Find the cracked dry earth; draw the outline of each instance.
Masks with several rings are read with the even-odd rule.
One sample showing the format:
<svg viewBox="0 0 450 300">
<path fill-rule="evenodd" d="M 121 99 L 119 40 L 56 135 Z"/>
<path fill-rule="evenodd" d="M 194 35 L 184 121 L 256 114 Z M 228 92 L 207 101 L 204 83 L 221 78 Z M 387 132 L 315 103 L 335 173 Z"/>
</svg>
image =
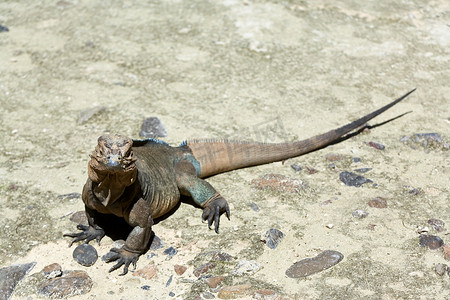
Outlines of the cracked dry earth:
<svg viewBox="0 0 450 300">
<path fill-rule="evenodd" d="M 450 75 L 450 3 L 444 0 L 364 1 L 343 0 L 333 1 L 87 1 L 81 0 L 41 1 L 0 1 L 0 267 L 37 262 L 16 287 L 11 299 L 41 299 L 36 287 L 43 281 L 43 268 L 57 262 L 64 271 L 74 270 L 93 281 L 84 284 L 73 299 L 207 299 L 211 298 L 314 299 L 450 299 L 450 277 L 445 272 L 445 248 L 438 243 L 436 249 L 420 243 L 420 233 L 441 237 L 443 245 L 450 243 L 449 175 Z M 106 273 L 110 266 L 99 259 L 91 268 L 76 264 L 63 233 L 73 232 L 76 224 L 70 220 L 74 212 L 84 210 L 80 198 L 60 196 L 80 192 L 87 177 L 87 161 L 98 136 L 106 132 L 121 133 L 137 139 L 143 119 L 158 116 L 168 132 L 164 140 L 174 146 L 187 138 L 225 138 L 277 142 L 306 138 L 335 128 L 383 105 L 415 87 L 417 91 L 401 103 L 371 122 L 371 126 L 410 111 L 404 116 L 316 152 L 287 161 L 230 172 L 208 179 L 231 204 L 231 222 L 223 218 L 219 236 L 200 222 L 201 210 L 185 202 L 170 216 L 159 221 L 153 230 L 165 245 L 141 257 L 135 273 L 120 277 L 117 272 Z M 326 250 L 339 251 L 345 257 L 332 268 L 301 278 L 289 278 L 285 273 L 295 262 L 318 255 Z M 345 170 L 371 180 L 358 187 L 344 184 L 339 177 Z M 285 234 L 274 250 L 263 243 L 267 230 L 275 228 Z M 100 246 L 92 243 L 101 257 L 116 243 L 107 236 Z M 250 182 L 263 178 L 276 178 L 263 188 Z M 247 272 L 237 272 L 243 263 L 257 267 Z M 432 218 L 443 222 L 443 228 L 434 226 Z M 212 260 L 213 253 L 227 259 Z"/>
</svg>

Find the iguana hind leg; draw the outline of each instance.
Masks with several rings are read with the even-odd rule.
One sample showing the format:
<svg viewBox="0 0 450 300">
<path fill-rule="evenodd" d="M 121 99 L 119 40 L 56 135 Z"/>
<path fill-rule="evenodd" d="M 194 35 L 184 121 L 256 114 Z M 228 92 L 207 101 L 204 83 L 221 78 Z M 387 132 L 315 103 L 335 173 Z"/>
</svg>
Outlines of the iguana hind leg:
<svg viewBox="0 0 450 300">
<path fill-rule="evenodd" d="M 212 224 L 214 223 L 215 232 L 219 234 L 219 223 L 221 214 L 225 213 L 228 219 L 230 219 L 230 210 L 227 201 L 206 181 L 197 177 L 197 173 L 195 168 L 192 163 L 186 160 L 183 160 L 178 162 L 175 168 L 177 184 L 181 194 L 192 197 L 195 202 L 203 208 L 202 219 L 204 221 L 208 220 L 208 227 L 211 229 Z"/>
</svg>

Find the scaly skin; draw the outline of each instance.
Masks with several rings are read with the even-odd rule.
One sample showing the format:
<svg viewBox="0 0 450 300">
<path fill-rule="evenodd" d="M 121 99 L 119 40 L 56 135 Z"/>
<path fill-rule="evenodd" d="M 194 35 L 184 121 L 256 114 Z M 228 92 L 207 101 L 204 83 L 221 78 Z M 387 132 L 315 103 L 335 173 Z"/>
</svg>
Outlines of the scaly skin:
<svg viewBox="0 0 450 300">
<path fill-rule="evenodd" d="M 73 239 L 70 244 L 80 241 L 88 242 L 95 239 L 99 244 L 106 232 L 97 223 L 98 214 L 113 214 L 124 219 L 133 228 L 121 249 L 111 249 L 110 261 L 116 261 L 110 272 L 124 266 L 122 275 L 126 274 L 131 263 L 135 268 L 138 257 L 148 249 L 154 219 L 167 213 L 177 205 L 181 195 L 189 196 L 203 208 L 202 220 L 208 220 L 209 229 L 214 224 L 215 232 L 219 232 L 220 215 L 224 213 L 230 219 L 230 211 L 227 201 L 206 181 L 202 178 L 235 169 L 279 161 L 298 156 L 319 149 L 339 140 L 346 134 L 356 129 L 402 100 L 415 90 L 413 90 L 387 105 L 351 123 L 323 134 L 305 140 L 290 143 L 272 144 L 219 140 L 197 141 L 188 141 L 177 147 L 172 147 L 160 141 L 154 140 L 134 141 L 127 137 L 118 135 L 106 135 L 99 137 L 97 146 L 91 156 L 88 166 L 88 178 L 83 190 L 82 197 L 88 219 L 89 226 L 78 225 L 79 233 L 65 234 Z"/>
</svg>

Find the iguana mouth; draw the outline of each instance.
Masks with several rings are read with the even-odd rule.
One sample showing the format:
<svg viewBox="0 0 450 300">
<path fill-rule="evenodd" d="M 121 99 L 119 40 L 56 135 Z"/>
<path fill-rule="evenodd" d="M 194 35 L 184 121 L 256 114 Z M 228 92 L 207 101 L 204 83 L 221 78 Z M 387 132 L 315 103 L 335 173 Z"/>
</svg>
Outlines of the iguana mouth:
<svg viewBox="0 0 450 300">
<path fill-rule="evenodd" d="M 132 149 L 133 141 L 127 137 L 119 135 L 103 135 L 98 138 L 98 144 L 94 151 L 90 156 L 93 163 L 94 161 L 93 167 L 99 171 L 119 172 L 128 171 L 135 168 L 135 158 Z"/>
</svg>

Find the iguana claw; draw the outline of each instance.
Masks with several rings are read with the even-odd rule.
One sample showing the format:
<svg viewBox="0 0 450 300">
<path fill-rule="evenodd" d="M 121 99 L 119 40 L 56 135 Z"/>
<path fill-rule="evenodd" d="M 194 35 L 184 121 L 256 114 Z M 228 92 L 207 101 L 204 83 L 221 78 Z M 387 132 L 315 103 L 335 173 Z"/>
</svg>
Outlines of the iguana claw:
<svg viewBox="0 0 450 300">
<path fill-rule="evenodd" d="M 228 219 L 230 220 L 230 210 L 227 202 L 224 198 L 220 197 L 213 200 L 204 208 L 202 216 L 202 220 L 204 221 L 208 220 L 208 226 L 210 230 L 213 223 L 215 223 L 215 232 L 219 234 L 219 229 L 220 215 L 224 212 L 225 212 Z"/>
<path fill-rule="evenodd" d="M 85 243 L 89 243 L 91 241 L 95 239 L 100 246 L 100 244 L 101 239 L 105 236 L 105 232 L 102 228 L 98 227 L 94 228 L 94 227 L 78 224 L 76 229 L 82 230 L 82 232 L 76 233 L 70 233 L 62 235 L 64 236 L 68 236 L 73 238 L 69 245 L 70 248 L 75 242 L 82 241 L 84 240 Z"/>
<path fill-rule="evenodd" d="M 106 263 L 107 262 L 117 261 L 115 265 L 110 268 L 109 272 L 111 272 L 119 268 L 123 265 L 124 265 L 124 267 L 123 272 L 118 276 L 122 276 L 127 274 L 128 273 L 128 269 L 131 263 L 133 265 L 134 269 L 136 268 L 136 264 L 139 258 L 140 254 L 131 252 L 126 250 L 122 248 L 121 249 L 113 248 L 109 251 L 114 253 L 114 254 L 106 259 Z"/>
</svg>

